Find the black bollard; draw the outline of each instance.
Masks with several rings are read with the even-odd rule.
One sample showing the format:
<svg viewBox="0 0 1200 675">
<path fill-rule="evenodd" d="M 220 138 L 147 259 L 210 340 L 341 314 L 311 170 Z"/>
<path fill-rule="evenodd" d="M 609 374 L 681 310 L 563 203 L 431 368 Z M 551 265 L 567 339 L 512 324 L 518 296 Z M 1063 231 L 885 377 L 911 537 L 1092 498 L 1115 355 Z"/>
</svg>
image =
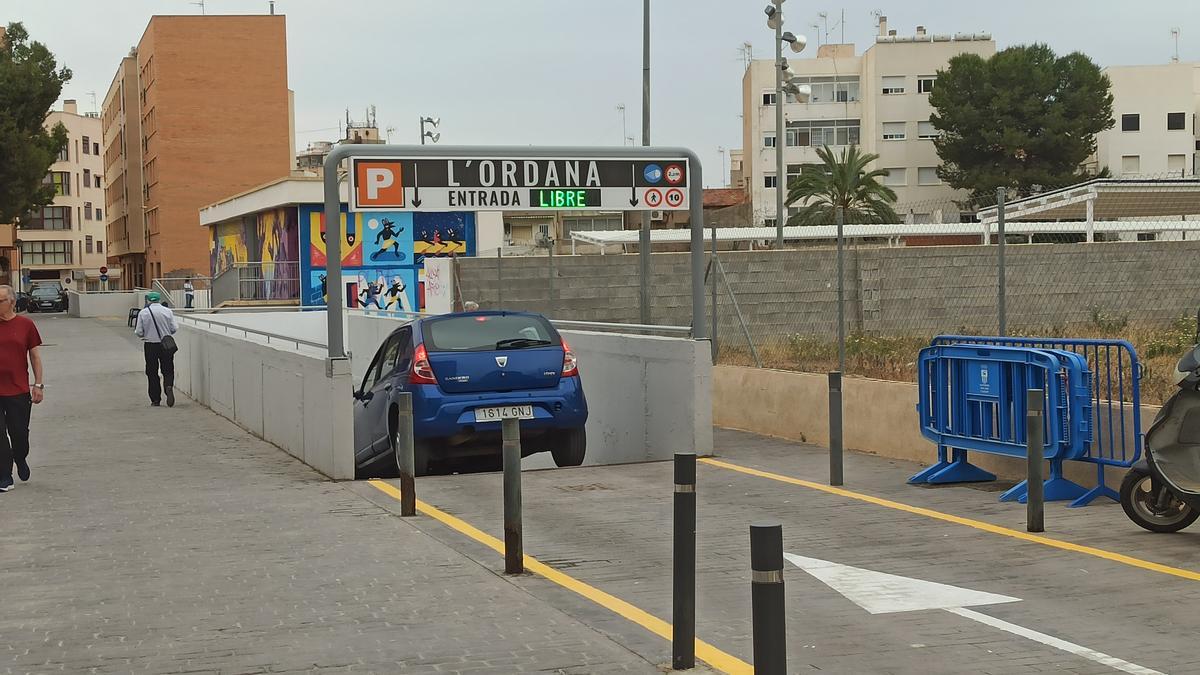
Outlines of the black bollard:
<svg viewBox="0 0 1200 675">
<path fill-rule="evenodd" d="M 787 671 L 783 561 L 782 528 L 779 523 L 755 523 L 750 526 L 752 581 L 753 659 L 755 675 L 786 675 Z"/>
<path fill-rule="evenodd" d="M 695 578 L 696 556 L 696 453 L 675 453 L 674 458 L 674 520 L 672 668 L 676 670 L 692 669 L 695 665 Z"/>
</svg>

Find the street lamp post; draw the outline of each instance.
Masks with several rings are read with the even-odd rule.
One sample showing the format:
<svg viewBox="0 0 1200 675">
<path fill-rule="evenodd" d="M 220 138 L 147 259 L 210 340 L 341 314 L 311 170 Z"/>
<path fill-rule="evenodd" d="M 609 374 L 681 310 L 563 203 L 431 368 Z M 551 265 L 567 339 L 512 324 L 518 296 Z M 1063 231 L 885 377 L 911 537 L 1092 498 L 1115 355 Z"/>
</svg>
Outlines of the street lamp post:
<svg viewBox="0 0 1200 675">
<path fill-rule="evenodd" d="M 434 117 L 426 117 L 420 117 L 420 143 L 424 146 L 426 137 L 429 137 L 433 143 L 437 143 L 440 138 L 440 132 L 426 131 L 425 126 L 427 123 L 434 127 L 438 127 L 440 123 L 440 118 Z"/>
<path fill-rule="evenodd" d="M 775 30 L 775 90 L 776 124 L 775 146 L 776 152 L 776 249 L 782 249 L 784 245 L 784 226 L 786 221 L 785 198 L 787 187 L 787 177 L 784 159 L 784 148 L 786 144 L 786 133 L 784 114 L 785 93 L 791 94 L 801 103 L 807 102 L 811 90 L 808 85 L 796 85 L 792 81 L 795 76 L 782 53 L 782 47 L 785 42 L 789 44 L 793 52 L 800 53 L 806 46 L 806 38 L 782 30 L 783 23 L 782 6 L 785 0 L 771 0 L 771 4 L 763 10 L 767 17 L 767 26 Z"/>
</svg>

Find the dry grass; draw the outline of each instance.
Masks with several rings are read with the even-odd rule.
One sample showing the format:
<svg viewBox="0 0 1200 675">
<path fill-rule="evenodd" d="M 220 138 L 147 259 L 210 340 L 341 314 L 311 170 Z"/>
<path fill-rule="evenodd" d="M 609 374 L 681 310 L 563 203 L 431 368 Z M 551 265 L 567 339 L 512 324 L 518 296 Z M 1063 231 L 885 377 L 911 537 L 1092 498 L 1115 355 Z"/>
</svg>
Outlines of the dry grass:
<svg viewBox="0 0 1200 675">
<path fill-rule="evenodd" d="M 1013 336 L 1084 339 L 1124 339 L 1132 344 L 1144 369 L 1141 385 L 1141 401 L 1145 404 L 1160 404 L 1173 393 L 1175 387 L 1172 378 L 1176 362 L 1193 345 L 1196 335 L 1195 317 L 1184 316 L 1166 325 L 1130 324 L 1126 319 L 1096 312 L 1089 323 L 1077 326 L 1016 330 Z M 917 378 L 916 361 L 920 350 L 931 342 L 933 335 L 902 335 L 884 336 L 852 334 L 847 337 L 847 375 L 892 381 L 915 382 Z M 838 369 L 837 341 L 800 333 L 756 343 L 763 367 L 804 372 L 823 373 Z M 728 365 L 754 366 L 754 361 L 746 345 L 722 344 L 718 363 Z M 1131 399 L 1129 372 L 1120 377 L 1124 381 L 1126 401 Z M 1118 379 L 1115 371 L 1111 378 Z"/>
</svg>

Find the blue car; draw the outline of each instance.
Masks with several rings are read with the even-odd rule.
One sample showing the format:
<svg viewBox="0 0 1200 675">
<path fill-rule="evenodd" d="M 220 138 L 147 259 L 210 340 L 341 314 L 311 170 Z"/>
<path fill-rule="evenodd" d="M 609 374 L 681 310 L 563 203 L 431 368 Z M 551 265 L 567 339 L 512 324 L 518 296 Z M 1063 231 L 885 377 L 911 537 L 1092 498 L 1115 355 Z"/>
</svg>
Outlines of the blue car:
<svg viewBox="0 0 1200 675">
<path fill-rule="evenodd" d="M 519 417 L 523 456 L 550 451 L 557 466 L 578 466 L 585 460 L 587 407 L 574 352 L 549 321 L 538 313 L 479 311 L 416 319 L 394 330 L 378 349 L 354 397 L 354 434 L 357 477 L 387 477 L 397 475 L 397 394 L 411 393 L 415 446 L 415 474 L 428 474 L 431 465 L 453 459 L 476 458 L 498 469 L 501 452 L 501 419 Z"/>
</svg>

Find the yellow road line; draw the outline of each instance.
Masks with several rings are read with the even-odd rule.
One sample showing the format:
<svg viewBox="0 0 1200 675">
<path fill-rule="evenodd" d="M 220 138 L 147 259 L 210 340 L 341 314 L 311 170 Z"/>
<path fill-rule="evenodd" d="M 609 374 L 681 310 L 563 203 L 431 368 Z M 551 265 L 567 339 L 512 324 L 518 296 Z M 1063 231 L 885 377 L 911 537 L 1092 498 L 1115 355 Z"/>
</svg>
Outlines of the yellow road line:
<svg viewBox="0 0 1200 675">
<path fill-rule="evenodd" d="M 808 488 L 897 510 L 957 524 L 992 533 L 1060 549 L 1092 556 L 1151 571 L 1200 582 L 1200 572 L 1172 567 L 1093 547 L 1072 543 L 941 512 L 926 508 L 913 506 L 840 488 L 746 467 L 712 458 L 699 458 L 700 462 L 720 468 Z"/>
<path fill-rule="evenodd" d="M 525 569 L 578 594 L 637 624 L 668 641 L 672 640 L 672 628 L 671 624 L 623 600 L 580 581 L 553 568 L 527 554 L 523 556 Z M 417 510 L 503 555 L 505 550 L 503 542 L 456 517 L 446 513 L 427 503 L 417 500 Z M 695 639 L 696 657 L 723 672 L 734 674 L 749 674 L 753 672 L 753 666 L 701 640 Z M 368 484 L 398 500 L 402 497 L 400 491 L 390 483 L 372 479 Z"/>
</svg>

